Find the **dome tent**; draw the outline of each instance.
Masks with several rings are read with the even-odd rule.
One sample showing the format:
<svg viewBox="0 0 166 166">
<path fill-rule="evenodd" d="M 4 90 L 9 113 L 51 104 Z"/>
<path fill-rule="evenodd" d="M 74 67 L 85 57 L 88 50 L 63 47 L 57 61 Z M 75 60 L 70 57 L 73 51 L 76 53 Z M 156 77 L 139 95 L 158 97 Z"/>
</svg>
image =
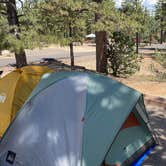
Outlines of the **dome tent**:
<svg viewBox="0 0 166 166">
<path fill-rule="evenodd" d="M 22 106 L 36 85 L 38 84 L 40 80 L 42 75 L 48 72 L 51 72 L 52 70 L 45 66 L 27 66 L 15 70 L 0 79 L 0 138 L 12 120 L 15 116 L 17 112 Z"/>
<path fill-rule="evenodd" d="M 144 107 L 142 94 L 122 84 L 107 77 L 92 73 L 78 72 L 60 72 L 48 75 L 44 75 L 42 79 L 29 98 L 15 119 L 10 126 L 0 142 L 0 165 L 7 166 L 11 164 L 14 166 L 21 164 L 25 166 L 31 165 L 32 166 L 99 166 L 104 162 L 108 165 L 114 165 L 118 163 L 122 165 L 129 165 L 132 163 L 150 147 L 154 145 L 155 142 L 149 128 L 148 121 L 148 116 Z"/>
</svg>

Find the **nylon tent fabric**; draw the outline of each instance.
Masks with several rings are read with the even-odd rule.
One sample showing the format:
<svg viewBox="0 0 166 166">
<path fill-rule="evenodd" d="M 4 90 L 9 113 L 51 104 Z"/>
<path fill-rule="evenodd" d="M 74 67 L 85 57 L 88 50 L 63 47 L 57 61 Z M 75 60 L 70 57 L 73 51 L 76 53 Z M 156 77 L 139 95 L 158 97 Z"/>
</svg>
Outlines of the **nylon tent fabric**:
<svg viewBox="0 0 166 166">
<path fill-rule="evenodd" d="M 14 96 L 16 86 L 18 81 L 20 77 L 20 74 L 17 72 L 15 71 L 9 74 L 5 77 L 0 80 L 0 137 L 1 137 L 6 129 L 6 128 L 9 124 L 11 120 L 11 116 L 12 104 Z"/>
<path fill-rule="evenodd" d="M 118 134 L 126 120 L 130 115 L 133 111 L 142 96 L 140 93 L 110 78 L 98 74 L 81 72 L 58 72 L 60 73 L 47 74 L 43 76 L 40 82 L 28 99 L 26 103 L 8 129 L 0 143 L 0 165 L 7 166 L 12 162 L 13 166 L 20 164 L 35 166 L 100 166 L 104 160 L 110 162 L 109 153 L 110 148 L 113 147 Z M 152 145 L 154 142 L 153 136 L 146 126 L 145 131 L 139 126 L 135 126 L 135 130 L 140 131 L 144 138 L 145 132 L 150 133 L 148 138 L 143 140 L 143 143 L 152 139 Z M 139 148 L 134 148 L 128 157 L 129 159 Z M 132 134 L 132 130 L 125 129 L 126 131 Z M 126 137 L 123 133 L 118 136 Z M 117 162 L 115 157 L 112 162 Z M 121 161 L 125 160 L 127 158 L 122 158 Z M 118 141 L 122 139 L 118 137 Z M 142 119 L 142 124 L 145 124 Z"/>
<path fill-rule="evenodd" d="M 0 137 L 2 136 L 8 126 L 22 106 L 40 80 L 42 75 L 48 72 L 54 71 L 50 69 L 46 66 L 27 66 L 16 70 L 10 73 L 1 79 L 0 80 L 0 98 L 2 99 L 0 102 Z"/>
<path fill-rule="evenodd" d="M 19 70 L 20 74 L 21 73 L 19 81 L 17 82 L 17 86 L 16 86 L 14 98 L 13 102 L 12 119 L 13 119 L 18 111 L 22 106 L 33 90 L 39 82 L 43 74 L 52 72 L 54 71 L 46 66 L 26 66 L 28 67 L 24 67 L 20 69 Z"/>
</svg>

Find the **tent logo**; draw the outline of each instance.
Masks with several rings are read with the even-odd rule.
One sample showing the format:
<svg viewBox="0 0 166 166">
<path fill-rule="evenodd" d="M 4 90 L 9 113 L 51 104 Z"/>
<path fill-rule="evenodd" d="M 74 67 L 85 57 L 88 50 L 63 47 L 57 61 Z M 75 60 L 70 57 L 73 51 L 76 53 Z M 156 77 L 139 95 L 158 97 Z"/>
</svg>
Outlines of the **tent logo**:
<svg viewBox="0 0 166 166">
<path fill-rule="evenodd" d="M 7 157 L 6 158 L 6 162 L 11 163 L 9 164 L 13 164 L 15 160 L 16 156 L 16 153 L 12 152 L 13 151 L 8 151 Z"/>
<path fill-rule="evenodd" d="M 0 103 L 4 103 L 7 97 L 6 93 L 0 93 Z"/>
</svg>

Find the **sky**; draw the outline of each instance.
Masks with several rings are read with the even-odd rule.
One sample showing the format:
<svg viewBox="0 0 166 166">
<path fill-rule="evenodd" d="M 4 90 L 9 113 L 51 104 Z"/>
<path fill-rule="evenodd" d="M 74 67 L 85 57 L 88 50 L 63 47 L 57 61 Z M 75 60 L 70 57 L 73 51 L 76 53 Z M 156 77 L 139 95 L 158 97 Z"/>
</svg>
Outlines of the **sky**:
<svg viewBox="0 0 166 166">
<path fill-rule="evenodd" d="M 153 10 L 154 7 L 157 2 L 157 0 L 143 0 L 143 5 L 146 7 L 148 8 L 146 9 Z M 118 7 L 122 4 L 120 3 L 124 0 L 115 0 L 117 8 Z"/>
</svg>

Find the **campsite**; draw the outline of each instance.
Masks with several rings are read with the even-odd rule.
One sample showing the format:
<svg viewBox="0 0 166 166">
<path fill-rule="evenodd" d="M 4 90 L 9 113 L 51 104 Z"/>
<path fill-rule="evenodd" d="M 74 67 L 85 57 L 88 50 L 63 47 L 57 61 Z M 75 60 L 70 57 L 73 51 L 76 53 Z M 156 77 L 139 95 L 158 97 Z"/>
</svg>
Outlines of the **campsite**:
<svg viewBox="0 0 166 166">
<path fill-rule="evenodd" d="M 166 4 L 165 0 L 150 1 L 146 0 L 125 0 L 121 1 L 115 0 L 98 0 L 90 1 L 76 0 L 51 1 L 0 0 L 0 166 L 166 166 L 166 160 L 166 36 Z"/>
</svg>

